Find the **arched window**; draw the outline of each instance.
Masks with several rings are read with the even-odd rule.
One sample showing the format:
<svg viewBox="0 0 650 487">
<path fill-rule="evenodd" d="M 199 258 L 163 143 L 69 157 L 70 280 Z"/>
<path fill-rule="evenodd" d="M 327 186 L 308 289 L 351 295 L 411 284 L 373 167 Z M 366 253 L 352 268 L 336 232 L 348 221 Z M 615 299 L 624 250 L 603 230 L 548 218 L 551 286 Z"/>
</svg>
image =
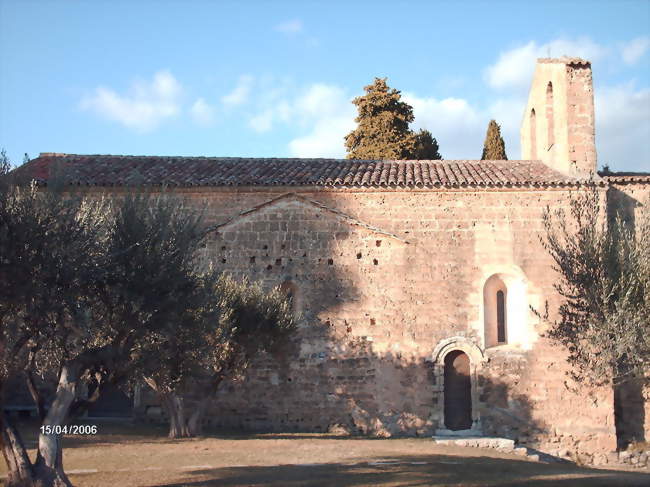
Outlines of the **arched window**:
<svg viewBox="0 0 650 487">
<path fill-rule="evenodd" d="M 499 290 L 496 294 L 496 298 L 497 324 L 497 343 L 506 343 L 506 316 L 505 299 L 505 295 L 503 290 Z"/>
<path fill-rule="evenodd" d="M 502 272 L 492 274 L 484 281 L 483 290 L 483 300 L 482 317 L 484 329 L 484 347 L 488 348 L 507 344 L 509 348 L 516 345 L 528 349 L 536 339 L 536 334 L 529 324 L 530 307 L 527 280 L 523 272 L 515 266 L 502 266 Z"/>
<path fill-rule="evenodd" d="M 484 291 L 485 347 L 490 347 L 507 343 L 507 331 L 508 311 L 507 298 L 508 290 L 502 274 L 495 274 L 485 282 Z"/>
<path fill-rule="evenodd" d="M 535 109 L 533 108 L 530 114 L 530 152 L 532 161 L 537 159 L 536 135 L 536 118 Z"/>
<path fill-rule="evenodd" d="M 546 111 L 547 133 L 547 150 L 550 150 L 554 143 L 554 125 L 553 102 L 553 89 L 552 84 L 550 81 L 547 86 L 546 95 Z"/>
</svg>

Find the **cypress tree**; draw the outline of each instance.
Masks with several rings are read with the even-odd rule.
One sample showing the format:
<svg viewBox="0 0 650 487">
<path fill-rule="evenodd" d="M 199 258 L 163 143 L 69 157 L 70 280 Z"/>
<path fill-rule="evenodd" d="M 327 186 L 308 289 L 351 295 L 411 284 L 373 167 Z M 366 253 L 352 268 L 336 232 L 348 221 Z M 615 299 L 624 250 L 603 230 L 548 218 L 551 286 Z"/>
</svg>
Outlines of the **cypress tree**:
<svg viewBox="0 0 650 487">
<path fill-rule="evenodd" d="M 505 144 L 500 132 L 500 127 L 495 120 L 491 120 L 488 125 L 483 151 L 481 158 L 481 160 L 507 160 L 507 157 L 505 149 Z"/>
<path fill-rule="evenodd" d="M 352 101 L 357 107 L 358 115 L 355 120 L 359 126 L 345 137 L 345 145 L 348 152 L 347 157 L 354 159 L 391 159 L 398 160 L 429 158 L 439 158 L 437 143 L 428 131 L 421 131 L 417 134 L 410 130 L 409 123 L 414 121 L 413 110 L 410 105 L 402 101 L 400 91 L 390 88 L 386 82 L 386 78 L 376 78 L 372 84 L 364 87 L 365 95 L 356 98 Z"/>
<path fill-rule="evenodd" d="M 428 130 L 421 129 L 416 136 L 417 141 L 415 159 L 420 160 L 441 160 L 442 156 L 439 152 L 439 147 L 437 141 Z"/>
</svg>

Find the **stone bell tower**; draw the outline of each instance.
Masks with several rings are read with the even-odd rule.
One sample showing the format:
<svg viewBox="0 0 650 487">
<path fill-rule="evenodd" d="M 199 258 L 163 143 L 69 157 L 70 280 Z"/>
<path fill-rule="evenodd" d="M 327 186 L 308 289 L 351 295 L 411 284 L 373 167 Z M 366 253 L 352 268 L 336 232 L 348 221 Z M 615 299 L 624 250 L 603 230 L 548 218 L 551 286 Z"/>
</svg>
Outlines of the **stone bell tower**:
<svg viewBox="0 0 650 487">
<path fill-rule="evenodd" d="M 591 62 L 582 59 L 565 57 L 557 59 L 549 58 L 538 58 L 520 133 L 522 160 L 540 160 L 550 167 L 568 176 L 587 177 L 597 169 L 595 142 L 595 124 Z"/>
</svg>

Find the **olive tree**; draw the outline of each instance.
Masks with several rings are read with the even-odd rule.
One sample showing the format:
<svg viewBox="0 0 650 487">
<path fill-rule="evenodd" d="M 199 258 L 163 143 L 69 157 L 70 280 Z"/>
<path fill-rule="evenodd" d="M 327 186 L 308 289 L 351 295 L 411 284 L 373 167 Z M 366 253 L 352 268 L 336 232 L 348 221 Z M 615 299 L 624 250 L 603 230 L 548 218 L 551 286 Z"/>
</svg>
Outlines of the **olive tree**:
<svg viewBox="0 0 650 487">
<path fill-rule="evenodd" d="M 290 301 L 278 288 L 266 292 L 259 283 L 250 284 L 246 281 L 237 281 L 226 275 L 207 271 L 202 277 L 207 299 L 202 300 L 200 308 L 191 311 L 191 315 L 185 318 L 192 323 L 184 328 L 188 334 L 180 339 L 162 336 L 156 346 L 158 350 L 158 360 L 144 363 L 141 372 L 143 379 L 157 394 L 170 419 L 169 438 L 197 436 L 201 433 L 204 414 L 209 402 L 224 379 L 241 374 L 250 362 L 263 351 L 278 354 L 286 353 L 295 324 Z"/>
<path fill-rule="evenodd" d="M 86 364 L 99 358 L 93 351 L 102 345 L 97 321 L 91 319 L 101 274 L 99 263 L 103 256 L 105 220 L 102 201 L 86 202 L 76 197 L 64 197 L 58 188 L 41 191 L 33 185 L 21 186 L 8 183 L 5 176 L 0 192 L 0 353 L 1 367 L 0 388 L 4 398 L 8 382 L 20 374 L 24 374 L 43 426 L 60 426 L 66 422 L 71 405 L 79 396 L 79 379 L 90 371 Z M 17 432 L 3 412 L 1 430 L 3 454 L 9 468 L 7 485 L 50 485 L 65 485 L 69 483 L 63 472 L 60 435 L 39 435 L 37 456 L 32 464 Z M 46 375 L 53 380 L 52 386 L 56 391 L 51 405 L 46 409 L 37 377 Z"/>
<path fill-rule="evenodd" d="M 561 210 L 546 210 L 544 217 L 545 236 L 541 240 L 553 259 L 560 278 L 554 286 L 562 299 L 557 311 L 558 319 L 551 322 L 548 336 L 562 344 L 568 352 L 568 360 L 572 366 L 572 375 L 576 380 L 596 385 L 609 384 L 616 386 L 632 379 L 646 378 L 650 364 L 650 226 L 647 202 L 641 209 L 634 227 L 619 215 L 613 215 L 608 219 L 604 217 L 603 207 L 597 190 L 593 189 L 571 199 L 569 214 Z"/>
<path fill-rule="evenodd" d="M 32 394 L 43 428 L 39 435 L 36 459 L 31 461 L 16 429 L 5 415 L 1 416 L 0 433 L 2 451 L 9 468 L 7 486 L 56 486 L 71 485 L 63 469 L 61 427 L 65 426 L 97 399 L 105 385 L 121 385 L 134 373 L 136 360 L 142 360 L 143 353 L 155 351 L 149 344 L 173 330 L 183 331 L 178 325 L 200 296 L 201 281 L 197 279 L 194 265 L 198 248 L 205 237 L 200 214 L 185 209 L 181 200 L 164 195 L 125 194 L 109 201 L 99 197 L 87 198 L 52 180 L 46 188 L 12 182 L 5 173 L 0 186 L 0 391 L 5 397 L 8 382 L 23 373 Z M 54 390 L 50 405 L 42 397 L 47 387 Z"/>
</svg>

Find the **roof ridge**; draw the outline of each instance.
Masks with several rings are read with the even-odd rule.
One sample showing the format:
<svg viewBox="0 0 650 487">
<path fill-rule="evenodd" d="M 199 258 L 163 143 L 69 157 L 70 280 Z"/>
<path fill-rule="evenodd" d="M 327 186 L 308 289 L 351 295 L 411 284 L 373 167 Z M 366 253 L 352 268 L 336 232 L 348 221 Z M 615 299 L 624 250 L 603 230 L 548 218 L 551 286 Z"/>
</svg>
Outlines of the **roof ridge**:
<svg viewBox="0 0 650 487">
<path fill-rule="evenodd" d="M 70 184 L 88 186 L 164 185 L 185 186 L 298 186 L 415 188 L 420 187 L 511 187 L 534 186 L 564 186 L 590 183 L 588 178 L 567 176 L 537 160 L 472 160 L 464 159 L 442 160 L 385 160 L 317 158 L 253 158 L 241 157 L 90 155 L 56 153 L 51 156 L 43 156 L 33 159 L 16 171 L 44 184 L 52 177 L 54 168 Z M 594 179 L 598 183 L 603 181 L 597 174 Z"/>
<path fill-rule="evenodd" d="M 89 154 L 67 153 L 41 152 L 38 157 L 30 160 L 45 158 L 62 158 L 93 157 L 126 159 L 131 158 L 136 159 L 186 159 L 241 160 L 286 161 L 312 161 L 316 162 L 325 161 L 353 162 L 360 163 L 375 163 L 379 162 L 402 163 L 442 163 L 440 164 L 451 163 L 467 162 L 476 163 L 491 163 L 542 162 L 538 160 L 513 159 L 509 160 L 455 159 L 360 159 L 338 158 L 289 157 L 265 157 L 231 156 L 203 156 L 163 155 L 112 154 Z"/>
</svg>

